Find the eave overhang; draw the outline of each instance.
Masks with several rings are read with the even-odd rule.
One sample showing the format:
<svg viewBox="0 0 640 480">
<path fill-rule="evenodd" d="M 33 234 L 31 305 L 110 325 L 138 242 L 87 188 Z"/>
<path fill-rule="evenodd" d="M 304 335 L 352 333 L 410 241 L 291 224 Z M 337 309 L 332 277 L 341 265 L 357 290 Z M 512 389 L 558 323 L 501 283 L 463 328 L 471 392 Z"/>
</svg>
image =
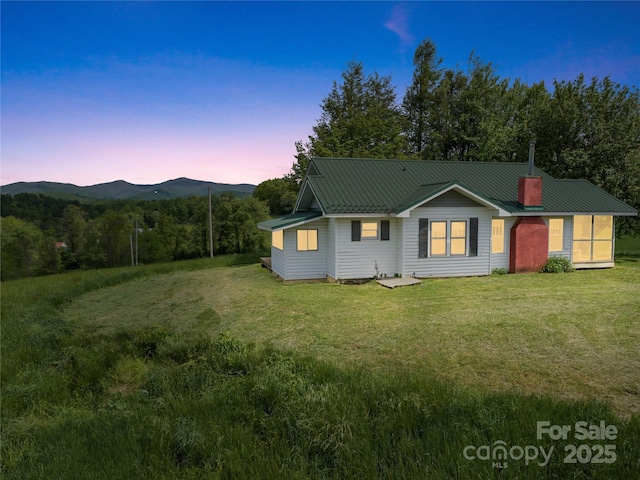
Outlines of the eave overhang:
<svg viewBox="0 0 640 480">
<path fill-rule="evenodd" d="M 316 210 L 311 211 L 294 213 L 280 217 L 275 218 L 258 223 L 257 227 L 262 230 L 273 232 L 292 228 L 314 221 L 323 216 L 323 212 Z"/>
</svg>

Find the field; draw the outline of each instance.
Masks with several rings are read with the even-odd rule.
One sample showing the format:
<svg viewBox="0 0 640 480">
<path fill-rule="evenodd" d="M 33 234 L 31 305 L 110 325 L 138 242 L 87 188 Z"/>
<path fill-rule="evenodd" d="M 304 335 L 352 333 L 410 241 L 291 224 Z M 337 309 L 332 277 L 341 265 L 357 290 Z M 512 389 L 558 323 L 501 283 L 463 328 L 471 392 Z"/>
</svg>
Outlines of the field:
<svg viewBox="0 0 640 480">
<path fill-rule="evenodd" d="M 362 285 L 282 284 L 248 258 L 176 263 L 147 268 L 86 272 L 2 284 L 2 425 L 2 471 L 6 478 L 398 478 L 637 478 L 640 471 L 640 266 L 635 239 L 625 239 L 617 245 L 630 255 L 618 261 L 616 269 L 570 273 L 427 280 L 416 286 L 387 290 L 372 282 Z M 603 438 L 578 438 L 575 423 L 583 420 L 588 426 L 613 425 L 619 433 Z M 572 427 L 566 438 L 537 437 L 538 421 Z M 500 453 L 499 444 L 509 447 L 506 457 L 484 458 L 482 452 Z M 551 452 L 545 463 L 542 451 Z"/>
</svg>

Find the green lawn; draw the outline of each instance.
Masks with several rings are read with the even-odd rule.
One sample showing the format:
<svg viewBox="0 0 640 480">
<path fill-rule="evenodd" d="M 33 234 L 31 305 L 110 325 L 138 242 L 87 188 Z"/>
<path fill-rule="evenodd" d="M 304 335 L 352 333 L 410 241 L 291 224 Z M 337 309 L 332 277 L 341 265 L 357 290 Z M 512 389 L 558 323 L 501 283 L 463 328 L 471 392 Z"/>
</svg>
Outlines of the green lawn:
<svg viewBox="0 0 640 480">
<path fill-rule="evenodd" d="M 218 267 L 204 261 L 150 267 L 70 274 L 2 284 L 2 473 L 9 478 L 399 478 L 638 478 L 640 463 L 640 258 L 619 259 L 615 269 L 557 274 L 509 275 L 469 278 L 427 280 L 418 285 L 388 290 L 374 283 L 359 285 L 282 283 L 256 264 Z M 613 464 L 563 463 L 565 441 L 536 440 L 536 422 L 543 419 L 559 425 L 581 422 L 615 424 L 621 433 L 614 441 L 618 458 Z M 490 445 L 501 439 L 511 445 L 555 446 L 554 460 L 545 466 L 510 460 L 508 469 L 495 468 L 490 462 L 470 461 L 461 455 L 466 445 Z M 243 260 L 217 260 L 219 266 Z"/>
<path fill-rule="evenodd" d="M 344 366 L 363 366 L 369 369 L 394 372 L 427 369 L 444 379 L 470 387 L 494 390 L 512 390 L 569 398 L 592 398 L 610 403 L 620 415 L 640 414 L 640 264 L 632 259 L 611 270 L 578 271 L 571 274 L 546 274 L 429 280 L 415 286 L 388 290 L 372 282 L 364 285 L 312 284 L 283 284 L 256 265 L 218 270 L 207 270 L 152 277 L 88 294 L 65 310 L 70 320 L 105 330 L 166 324 L 178 330 L 198 330 L 210 336 L 225 331 L 237 338 L 305 353 Z"/>
</svg>

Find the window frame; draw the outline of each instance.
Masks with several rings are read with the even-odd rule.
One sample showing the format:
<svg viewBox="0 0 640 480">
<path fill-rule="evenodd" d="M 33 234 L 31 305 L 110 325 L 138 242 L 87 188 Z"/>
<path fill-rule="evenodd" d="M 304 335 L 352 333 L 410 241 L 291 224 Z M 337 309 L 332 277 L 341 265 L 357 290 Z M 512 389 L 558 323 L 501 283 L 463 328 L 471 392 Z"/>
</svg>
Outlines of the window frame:
<svg viewBox="0 0 640 480">
<path fill-rule="evenodd" d="M 272 232 L 272 247 L 273 247 L 281 251 L 284 251 L 284 230 L 278 230 Z M 276 243 L 274 240 L 275 239 L 277 234 L 280 239 L 280 241 Z"/>
<path fill-rule="evenodd" d="M 429 257 L 444 257 L 448 256 L 448 232 L 449 232 L 447 220 L 431 220 L 429 223 Z M 434 237 L 433 232 L 433 224 L 444 224 L 444 236 Z M 444 240 L 444 253 L 434 253 L 433 240 L 440 240 L 440 241 Z"/>
<path fill-rule="evenodd" d="M 361 221 L 361 227 L 360 238 L 362 241 L 377 240 L 380 238 L 380 221 Z M 365 232 L 370 232 L 374 231 L 370 228 L 365 229 L 365 225 L 375 225 L 375 235 L 365 235 Z"/>
<path fill-rule="evenodd" d="M 614 262 L 614 249 L 615 225 L 613 215 L 575 215 L 573 221 L 573 234 L 571 250 L 572 263 L 593 263 Z M 590 236 L 576 236 L 576 226 L 578 217 L 590 217 Z M 607 219 L 608 236 L 606 238 L 596 234 L 597 218 L 603 219 Z M 589 246 L 589 259 L 576 259 L 576 245 Z M 608 243 L 608 258 L 596 258 L 596 248 L 604 245 Z"/>
<path fill-rule="evenodd" d="M 435 220 L 429 220 L 428 237 L 428 245 L 427 258 L 432 257 L 464 257 L 477 256 L 477 253 L 472 256 L 470 251 L 471 235 L 471 218 L 467 219 Z M 452 253 L 452 240 L 464 240 L 464 253 Z M 458 223 L 464 224 L 464 236 L 453 237 L 453 224 Z M 444 236 L 433 237 L 433 224 L 444 224 Z M 444 240 L 444 253 L 434 253 L 433 240 L 440 241 Z M 419 252 L 419 258 L 425 258 L 420 256 Z"/>
<path fill-rule="evenodd" d="M 300 252 L 317 251 L 319 250 L 318 239 L 318 229 L 296 229 L 296 251 Z M 315 248 L 309 248 L 309 232 L 315 232 Z M 304 244 L 305 248 L 301 248 L 301 241 L 300 233 L 306 232 Z"/>
<path fill-rule="evenodd" d="M 468 222 L 467 220 L 449 220 L 448 244 L 449 256 L 468 256 L 468 237 L 469 233 Z M 460 240 L 464 240 L 464 244 L 463 253 L 453 253 L 453 246 L 454 240 Z M 464 236 L 453 236 L 454 231 L 453 224 L 455 223 L 464 224 Z"/>
<path fill-rule="evenodd" d="M 559 252 L 564 251 L 564 218 L 549 218 L 548 226 L 549 230 L 548 247 L 548 252 Z M 552 223 L 559 223 L 559 233 L 553 233 L 553 228 Z M 559 242 L 559 248 L 556 248 L 558 244 L 553 242 Z"/>
<path fill-rule="evenodd" d="M 505 254 L 505 220 L 502 218 L 492 218 L 492 222 L 491 245 L 491 254 Z M 494 233 L 495 230 L 494 223 L 500 223 L 500 233 L 498 234 Z M 496 246 L 500 246 L 500 250 L 496 251 Z M 495 240 L 499 238 L 499 242 Z"/>
</svg>

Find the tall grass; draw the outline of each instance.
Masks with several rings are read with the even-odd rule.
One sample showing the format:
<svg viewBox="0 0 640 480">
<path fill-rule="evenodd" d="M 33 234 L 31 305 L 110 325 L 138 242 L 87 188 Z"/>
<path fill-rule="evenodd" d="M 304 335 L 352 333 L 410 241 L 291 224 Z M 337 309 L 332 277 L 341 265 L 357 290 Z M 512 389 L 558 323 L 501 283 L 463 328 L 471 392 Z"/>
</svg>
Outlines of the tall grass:
<svg viewBox="0 0 640 480">
<path fill-rule="evenodd" d="M 172 269 L 194 269 L 211 265 L 187 263 L 136 271 L 98 271 L 2 284 L 2 474 L 6 479 L 95 478 L 301 478 L 637 478 L 640 430 L 639 418 L 619 419 L 603 403 L 567 402 L 511 393 L 479 394 L 437 379 L 427 371 L 397 370 L 394 375 L 356 368 L 346 368 L 267 345 L 241 342 L 224 333 L 211 337 L 166 326 L 120 327 L 104 332 L 66 322 L 59 308 L 84 292 Z M 578 419 L 616 425 L 620 433 L 614 441 L 617 460 L 612 464 L 564 463 L 564 445 L 572 443 L 598 444 L 602 441 L 536 440 L 536 422 L 542 420 L 571 425 Z M 465 459 L 464 447 L 491 445 L 500 440 L 509 445 L 555 447 L 548 465 L 509 459 L 506 468 L 495 468 L 490 461 Z"/>
</svg>

